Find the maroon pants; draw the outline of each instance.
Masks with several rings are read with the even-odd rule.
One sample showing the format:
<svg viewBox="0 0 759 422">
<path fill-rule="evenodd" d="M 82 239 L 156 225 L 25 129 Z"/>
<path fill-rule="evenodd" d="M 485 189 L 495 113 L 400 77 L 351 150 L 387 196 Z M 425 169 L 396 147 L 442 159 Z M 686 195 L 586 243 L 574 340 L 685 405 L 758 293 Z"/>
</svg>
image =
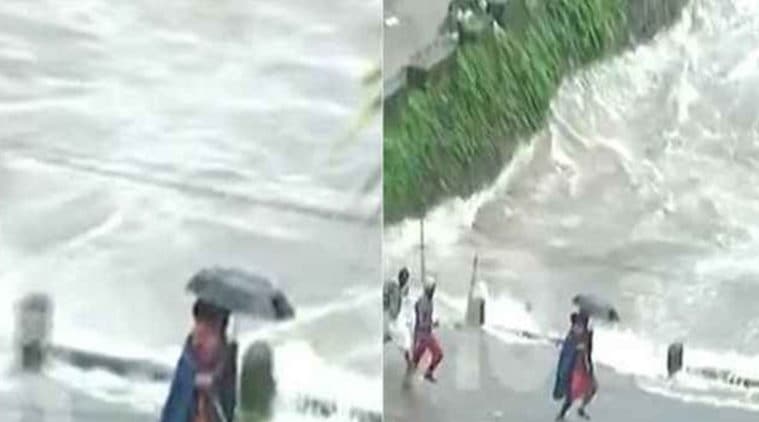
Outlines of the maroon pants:
<svg viewBox="0 0 759 422">
<path fill-rule="evenodd" d="M 427 370 L 428 373 L 432 373 L 442 360 L 443 358 L 443 354 L 437 339 L 431 334 L 416 334 L 415 339 L 415 343 L 413 355 L 413 360 L 414 366 L 418 365 L 426 349 L 429 350 L 432 356 L 431 362 Z"/>
</svg>

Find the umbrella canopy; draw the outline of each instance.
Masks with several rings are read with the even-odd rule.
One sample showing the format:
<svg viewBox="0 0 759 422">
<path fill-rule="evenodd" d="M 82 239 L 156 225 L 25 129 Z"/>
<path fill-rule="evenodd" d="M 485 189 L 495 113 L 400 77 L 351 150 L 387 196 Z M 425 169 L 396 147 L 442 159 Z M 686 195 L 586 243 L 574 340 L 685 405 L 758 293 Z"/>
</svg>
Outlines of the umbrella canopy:
<svg viewBox="0 0 759 422">
<path fill-rule="evenodd" d="M 223 268 L 215 267 L 201 270 L 192 277 L 186 288 L 201 299 L 228 310 L 234 313 L 239 313 L 270 320 L 284 320 L 294 317 L 294 310 L 287 297 L 268 277 L 234 268 Z"/>
<path fill-rule="evenodd" d="M 611 322 L 615 322 L 619 321 L 619 316 L 615 308 L 610 304 L 593 295 L 579 294 L 572 299 L 572 303 L 578 307 L 582 311 L 589 315 L 589 316 L 605 320 Z"/>
</svg>

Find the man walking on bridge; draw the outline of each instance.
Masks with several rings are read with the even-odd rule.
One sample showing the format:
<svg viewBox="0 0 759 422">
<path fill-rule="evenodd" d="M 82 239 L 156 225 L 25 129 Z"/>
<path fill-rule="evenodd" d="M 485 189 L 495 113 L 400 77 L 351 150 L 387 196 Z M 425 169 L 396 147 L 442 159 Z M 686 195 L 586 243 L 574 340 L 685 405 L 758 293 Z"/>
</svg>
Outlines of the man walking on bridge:
<svg viewBox="0 0 759 422">
<path fill-rule="evenodd" d="M 441 348 L 437 339 L 432 332 L 433 328 L 437 326 L 437 322 L 433 318 L 433 300 L 436 284 L 433 278 L 429 277 L 425 280 L 424 287 L 424 293 L 418 300 L 415 305 L 415 311 L 416 317 L 414 331 L 414 343 L 413 364 L 412 368 L 416 369 L 425 351 L 429 350 L 432 357 L 431 361 L 424 376 L 425 379 L 431 382 L 437 382 L 433 372 L 443 359 L 443 354 Z"/>
</svg>

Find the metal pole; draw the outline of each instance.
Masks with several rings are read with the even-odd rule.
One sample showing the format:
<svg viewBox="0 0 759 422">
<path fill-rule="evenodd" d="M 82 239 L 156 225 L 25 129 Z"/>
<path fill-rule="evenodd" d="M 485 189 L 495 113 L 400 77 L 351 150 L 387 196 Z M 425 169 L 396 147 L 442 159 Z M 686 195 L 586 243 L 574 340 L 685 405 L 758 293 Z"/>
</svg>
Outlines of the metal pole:
<svg viewBox="0 0 759 422">
<path fill-rule="evenodd" d="M 423 217 L 420 221 L 420 251 L 421 277 L 421 281 L 423 285 L 426 281 L 425 274 L 425 249 L 424 242 L 425 244 L 424 237 L 424 220 Z"/>
<path fill-rule="evenodd" d="M 477 273 L 478 259 L 478 255 L 475 253 L 473 260 L 473 265 L 472 276 L 470 286 L 470 294 L 474 292 L 475 282 L 476 284 Z"/>
</svg>

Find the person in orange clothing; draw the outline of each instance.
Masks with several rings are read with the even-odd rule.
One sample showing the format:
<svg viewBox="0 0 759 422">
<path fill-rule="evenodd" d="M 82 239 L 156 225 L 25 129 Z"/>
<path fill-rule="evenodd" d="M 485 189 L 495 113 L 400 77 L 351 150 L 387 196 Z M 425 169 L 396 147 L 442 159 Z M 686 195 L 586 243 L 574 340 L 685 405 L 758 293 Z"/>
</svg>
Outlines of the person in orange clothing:
<svg viewBox="0 0 759 422">
<path fill-rule="evenodd" d="M 432 356 L 431 362 L 424 376 L 425 379 L 431 382 L 437 382 L 433 372 L 443 359 L 443 354 L 439 343 L 432 331 L 437 324 L 433 317 L 433 300 L 436 284 L 432 278 L 428 278 L 425 282 L 423 295 L 418 300 L 415 305 L 415 311 L 416 317 L 414 331 L 414 350 L 412 360 L 412 368 L 416 369 L 425 351 L 429 350 Z"/>
</svg>

